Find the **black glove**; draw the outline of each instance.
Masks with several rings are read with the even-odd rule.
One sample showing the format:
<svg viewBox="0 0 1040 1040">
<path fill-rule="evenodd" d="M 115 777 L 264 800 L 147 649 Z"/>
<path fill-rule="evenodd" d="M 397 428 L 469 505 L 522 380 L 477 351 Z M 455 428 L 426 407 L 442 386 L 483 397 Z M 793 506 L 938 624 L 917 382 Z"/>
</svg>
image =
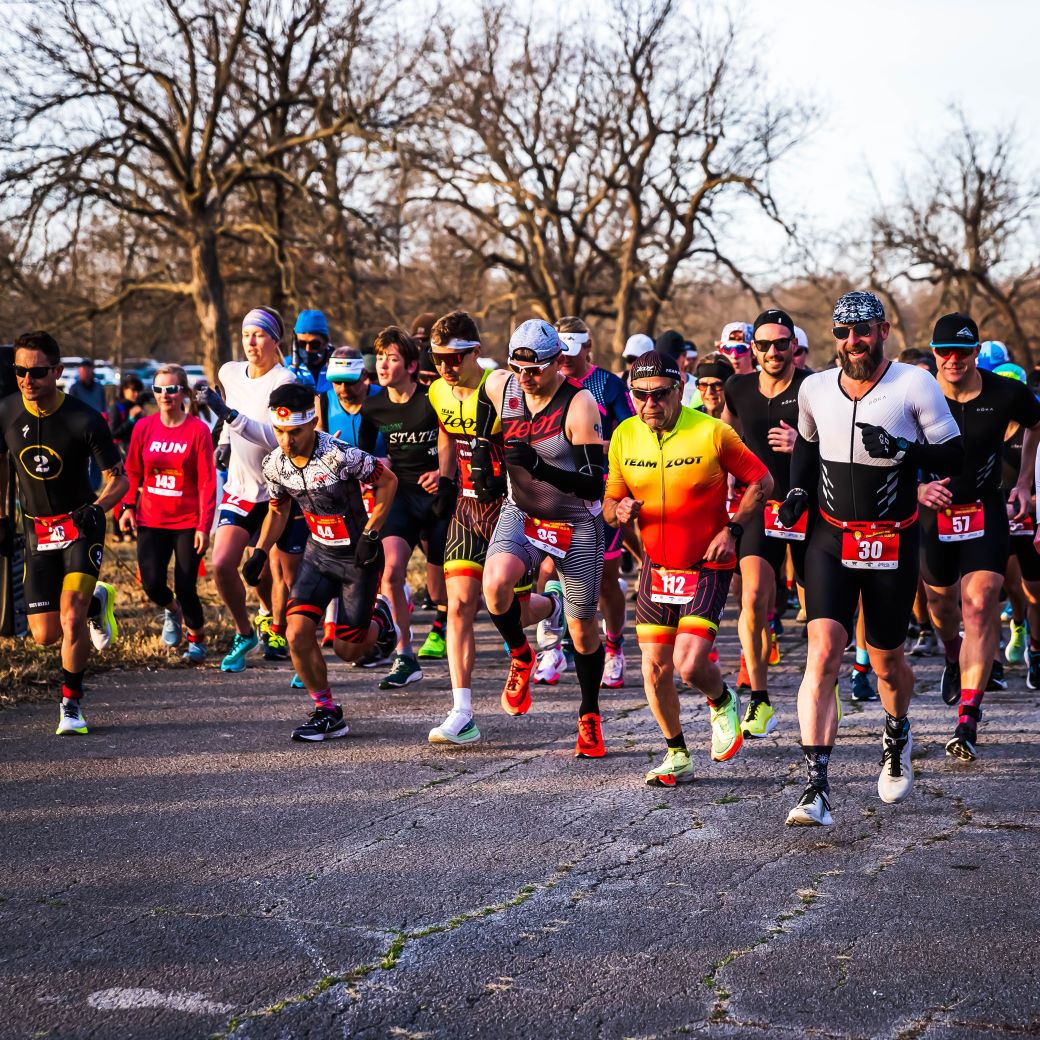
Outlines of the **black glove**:
<svg viewBox="0 0 1040 1040">
<path fill-rule="evenodd" d="M 872 458 L 885 459 L 891 459 L 901 452 L 905 452 L 908 446 L 906 438 L 898 438 L 890 434 L 882 427 L 864 423 L 856 423 L 857 427 L 861 429 L 863 443 L 867 452 Z"/>
<path fill-rule="evenodd" d="M 231 410 L 219 393 L 212 388 L 206 387 L 195 392 L 196 402 L 201 406 L 207 406 L 219 419 L 226 419 Z"/>
<path fill-rule="evenodd" d="M 355 562 L 358 567 L 364 569 L 382 569 L 384 556 L 379 533 L 368 529 L 361 535 L 355 550 Z"/>
<path fill-rule="evenodd" d="M 0 519 L 0 557 L 11 559 L 14 553 L 15 533 L 14 526 L 12 518 L 8 516 Z"/>
<path fill-rule="evenodd" d="M 96 504 L 92 503 L 80 507 L 72 512 L 70 515 L 77 529 L 82 533 L 87 526 L 98 521 L 99 518 L 103 522 L 104 515 Z"/>
<path fill-rule="evenodd" d="M 455 508 L 457 493 L 455 482 L 447 477 L 439 476 L 438 481 L 438 487 L 431 508 L 434 517 L 440 520 L 451 516 Z"/>
<path fill-rule="evenodd" d="M 259 583 L 267 561 L 267 552 L 257 547 L 242 566 L 242 577 L 250 587 L 256 587 Z"/>
<path fill-rule="evenodd" d="M 506 462 L 524 469 L 534 476 L 540 462 L 538 454 L 531 444 L 518 438 L 510 438 L 505 444 L 505 456 Z"/>
<path fill-rule="evenodd" d="M 225 443 L 217 446 L 214 453 L 215 468 L 225 472 L 228 470 L 231 454 L 231 447 L 230 443 Z"/>
<path fill-rule="evenodd" d="M 506 490 L 506 477 L 494 473 L 491 441 L 486 438 L 474 438 L 470 441 L 471 457 L 471 480 L 478 501 L 484 503 L 492 502 L 504 495 Z"/>
<path fill-rule="evenodd" d="M 809 503 L 809 495 L 798 487 L 789 491 L 784 501 L 777 511 L 777 519 L 780 525 L 788 529 L 793 528 L 806 510 Z"/>
</svg>

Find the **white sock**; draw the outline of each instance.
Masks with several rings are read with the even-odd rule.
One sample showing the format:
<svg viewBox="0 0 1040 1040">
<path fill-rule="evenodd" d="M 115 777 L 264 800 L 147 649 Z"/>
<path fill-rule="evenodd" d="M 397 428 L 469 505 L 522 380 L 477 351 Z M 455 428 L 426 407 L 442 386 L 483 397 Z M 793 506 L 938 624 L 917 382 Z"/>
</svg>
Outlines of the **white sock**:
<svg viewBox="0 0 1040 1040">
<path fill-rule="evenodd" d="M 471 704 L 472 692 L 470 688 L 453 688 L 453 709 L 472 715 L 472 706 Z"/>
</svg>

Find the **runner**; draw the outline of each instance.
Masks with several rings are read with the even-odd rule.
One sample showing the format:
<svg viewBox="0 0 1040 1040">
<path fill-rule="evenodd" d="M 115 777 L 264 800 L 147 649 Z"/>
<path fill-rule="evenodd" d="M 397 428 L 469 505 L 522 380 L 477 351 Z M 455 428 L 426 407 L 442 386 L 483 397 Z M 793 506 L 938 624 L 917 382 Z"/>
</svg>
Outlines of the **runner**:
<svg viewBox="0 0 1040 1040">
<path fill-rule="evenodd" d="M 136 532 L 138 565 L 145 594 L 164 610 L 163 641 L 173 648 L 181 643 L 184 624 L 188 630 L 188 647 L 182 659 L 195 664 L 206 660 L 203 607 L 197 591 L 199 564 L 208 546 L 216 505 L 216 476 L 210 430 L 202 420 L 189 413 L 192 397 L 185 369 L 176 365 L 163 365 L 154 374 L 152 389 L 158 403 L 159 413 L 140 419 L 133 428 L 126 464 L 130 485 L 122 504 L 119 523 L 123 532 Z M 167 584 L 167 571 L 171 557 L 175 559 L 173 592 Z"/>
<path fill-rule="evenodd" d="M 559 368 L 562 346 L 556 328 L 541 319 L 529 319 L 514 330 L 509 343 L 509 370 L 492 372 L 480 392 L 480 403 L 490 403 L 502 421 L 509 491 L 489 545 L 483 576 L 483 589 L 488 612 L 509 648 L 511 663 L 502 696 L 502 707 L 513 716 L 525 713 L 531 705 L 530 685 L 536 659 L 524 633 L 521 604 L 513 591 L 527 573 L 535 574 L 544 555 L 554 556 L 561 578 L 565 612 L 575 651 L 575 668 L 581 692 L 575 756 L 597 758 L 605 755 L 598 698 L 605 657 L 596 622 L 604 550 L 601 501 L 603 490 L 603 430 L 599 409 L 590 393 L 564 377 Z M 478 429 L 486 429 L 482 408 L 478 407 Z"/>
<path fill-rule="evenodd" d="M 751 342 L 753 334 L 752 324 L 743 322 L 732 322 L 724 326 L 719 344 L 719 350 L 734 368 L 736 375 L 750 374 L 754 369 L 754 358 L 751 352 Z"/>
<path fill-rule="evenodd" d="M 1007 507 L 1000 487 L 1003 444 L 1009 421 L 1026 429 L 1018 477 L 1008 499 L 1018 521 L 1030 513 L 1034 465 L 1040 432 L 1040 405 L 1024 386 L 976 367 L 980 343 L 977 326 L 969 316 L 956 312 L 939 318 L 934 329 L 931 346 L 936 359 L 938 383 L 960 430 L 965 446 L 964 462 L 956 477 L 930 480 L 917 489 L 921 508 L 921 572 L 927 588 L 929 612 L 947 656 L 940 689 L 945 703 L 961 705 L 954 737 L 945 745 L 949 756 L 972 762 L 977 756 L 977 731 L 983 696 L 999 641 L 999 599 L 1010 549 Z M 963 641 L 958 633 L 963 623 Z"/>
<path fill-rule="evenodd" d="M 297 382 L 309 387 L 317 395 L 327 392 L 330 386 L 326 376 L 326 367 L 331 353 L 329 323 L 321 310 L 303 310 L 298 315 L 294 328 L 290 358 L 285 359 L 285 364 L 292 372 Z"/>
<path fill-rule="evenodd" d="M 308 721 L 292 732 L 293 741 L 316 742 L 348 735 L 349 728 L 329 686 L 327 667 L 315 635 L 329 602 L 338 601 L 335 652 L 343 661 L 355 661 L 378 640 L 389 650 L 397 636 L 387 602 L 377 595 L 384 558 L 379 533 L 388 514 L 397 484 L 396 477 L 375 458 L 318 430 L 312 387 L 291 384 L 278 387 L 270 396 L 270 422 L 279 444 L 263 461 L 262 469 L 270 504 L 255 548 L 242 569 L 248 583 L 255 586 L 266 566 L 268 555 L 292 517 L 291 499 L 301 508 L 310 533 L 288 605 L 288 636 L 293 665 L 315 704 Z M 371 515 L 366 515 L 359 482 L 371 484 L 374 493 Z"/>
<path fill-rule="evenodd" d="M 854 633 L 853 616 L 862 593 L 867 646 L 886 717 L 878 792 L 883 802 L 902 802 L 913 788 L 912 739 L 907 715 L 914 679 L 903 650 L 918 579 L 917 469 L 946 474 L 960 469 L 964 456 L 958 429 L 936 382 L 916 367 L 886 361 L 883 348 L 890 330 L 881 302 L 870 292 L 849 292 L 838 300 L 832 313 L 839 365 L 806 378 L 799 392 L 799 434 L 792 457 L 791 488 L 779 512 L 779 522 L 790 530 L 809 506 L 811 486 L 820 515 L 809 537 L 806 556 L 807 664 L 798 695 L 799 723 L 809 783 L 787 818 L 788 825 L 831 825 L 828 767 L 837 729 L 836 683 L 844 651 Z"/>
<path fill-rule="evenodd" d="M 731 377 L 725 385 L 726 420 L 732 424 L 753 454 L 767 466 L 772 480 L 773 498 L 749 517 L 739 543 L 738 557 L 741 580 L 741 607 L 738 629 L 751 693 L 741 725 L 744 737 L 766 737 L 778 723 L 767 689 L 767 667 L 774 639 L 773 620 L 777 607 L 777 586 L 783 583 L 783 569 L 790 546 L 798 584 L 804 584 L 806 524 L 801 523 L 798 530 L 788 531 L 776 525 L 776 511 L 790 489 L 790 459 L 797 436 L 799 387 L 809 375 L 795 368 L 793 354 L 795 339 L 793 319 L 780 309 L 762 311 L 753 324 L 753 348 L 760 371 Z"/>
<path fill-rule="evenodd" d="M 382 392 L 380 387 L 371 383 L 361 352 L 354 347 L 342 346 L 335 349 L 330 358 L 326 372 L 329 388 L 325 393 L 318 395 L 319 429 L 328 432 L 335 438 L 353 447 L 360 447 L 361 412 L 362 404 L 366 398 Z M 385 443 L 380 435 L 376 442 L 374 454 L 378 457 L 386 457 Z"/>
<path fill-rule="evenodd" d="M 713 353 L 708 355 L 697 364 L 695 371 L 696 385 L 702 400 L 701 410 L 713 418 L 721 419 L 725 409 L 725 397 L 724 390 L 726 382 L 734 375 L 734 368 L 722 353 Z"/>
<path fill-rule="evenodd" d="M 809 341 L 806 333 L 801 327 L 795 326 L 795 332 L 796 344 L 793 351 L 793 355 L 795 367 L 811 373 L 812 369 L 808 367 Z"/>
<path fill-rule="evenodd" d="M 433 508 L 438 490 L 437 417 L 429 401 L 427 389 L 416 382 L 420 354 L 412 337 L 394 325 L 381 330 L 375 341 L 377 375 L 384 392 L 367 398 L 362 405 L 361 448 L 371 454 L 381 433 L 386 443 L 389 462 L 398 480 L 398 489 L 382 535 L 387 564 L 383 575 L 383 589 L 391 603 L 400 635 L 390 671 L 379 684 L 381 689 L 401 688 L 424 678 L 413 648 L 409 604 L 406 594 L 407 567 L 414 549 L 425 536 L 427 543 L 427 559 L 439 569 L 443 567 L 445 541 L 451 510 L 438 517 Z M 437 615 L 432 630 L 435 640 L 443 640 L 447 616 L 446 593 L 438 588 Z M 443 645 L 440 654 L 430 655 L 425 643 L 420 653 L 424 656 L 443 656 Z M 377 663 L 366 660 L 367 667 Z"/>
<path fill-rule="evenodd" d="M 46 332 L 29 332 L 18 337 L 14 345 L 14 371 L 19 392 L 0 400 L 0 454 L 10 455 L 17 478 L 25 542 L 24 596 L 29 629 L 37 645 L 52 645 L 61 641 L 62 697 L 56 734 L 87 734 L 88 726 L 80 706 L 91 641 L 97 649 L 105 649 L 119 634 L 113 611 L 115 587 L 99 581 L 105 538 L 105 513 L 117 504 L 128 488 L 123 462 L 104 417 L 92 407 L 62 393 L 56 384 L 62 372 L 60 344 Z M 5 458 L 0 465 L 0 554 L 11 558 L 15 533 L 12 518 L 7 514 L 9 469 Z M 100 492 L 95 496 L 88 473 L 92 461 L 103 477 Z"/>
<path fill-rule="evenodd" d="M 647 335 L 639 333 L 629 336 L 621 357 L 627 366 L 621 378 L 627 389 L 631 369 L 636 360 L 644 354 L 654 349 L 654 341 Z"/>
<path fill-rule="evenodd" d="M 656 352 L 642 356 L 632 370 L 631 390 L 638 415 L 620 425 L 612 438 L 604 514 L 609 525 L 638 520 L 645 553 L 636 605 L 636 626 L 643 657 L 643 678 L 648 701 L 668 745 L 663 762 L 645 776 L 649 785 L 673 786 L 693 779 L 693 768 L 682 727 L 674 674 L 676 667 L 684 681 L 704 693 L 710 705 L 711 759 L 720 762 L 734 757 L 742 744 L 738 695 L 724 682 L 717 663 L 709 660 L 736 562 L 736 544 L 772 490 L 772 480 L 765 465 L 745 446 L 729 426 L 702 413 L 682 407 L 680 373 L 673 359 Z M 732 521 L 726 511 L 728 478 L 731 473 L 748 486 Z"/>
</svg>

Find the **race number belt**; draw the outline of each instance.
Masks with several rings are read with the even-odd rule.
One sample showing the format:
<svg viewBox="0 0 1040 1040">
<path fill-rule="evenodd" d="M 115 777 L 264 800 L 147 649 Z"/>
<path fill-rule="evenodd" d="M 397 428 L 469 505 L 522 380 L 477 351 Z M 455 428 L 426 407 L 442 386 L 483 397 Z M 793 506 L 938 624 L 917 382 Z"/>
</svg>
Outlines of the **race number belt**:
<svg viewBox="0 0 1040 1040">
<path fill-rule="evenodd" d="M 1011 536 L 1023 536 L 1034 537 L 1036 529 L 1034 517 L 1027 515 L 1019 520 L 1009 519 L 1009 531 Z"/>
<path fill-rule="evenodd" d="M 70 514 L 64 514 L 55 516 L 33 518 L 34 529 L 37 540 L 37 551 L 52 551 L 64 549 L 71 545 L 80 537 L 80 533 Z"/>
<path fill-rule="evenodd" d="M 315 515 L 304 511 L 304 516 L 309 529 L 315 539 L 323 545 L 333 547 L 350 546 L 351 540 L 345 522 L 345 518 L 341 515 Z"/>
<path fill-rule="evenodd" d="M 766 536 L 791 541 L 804 541 L 806 537 L 808 518 L 808 511 L 804 511 L 801 516 L 792 528 L 785 528 L 778 525 L 777 513 L 782 503 L 775 500 L 768 500 L 765 506 L 763 517 L 764 523 L 764 532 Z"/>
<path fill-rule="evenodd" d="M 821 509 L 820 514 L 829 524 L 842 529 L 841 561 L 843 566 L 853 569 L 880 570 L 892 570 L 898 568 L 899 532 L 917 520 L 917 512 L 904 521 L 844 521 L 831 517 Z"/>
<path fill-rule="evenodd" d="M 146 489 L 150 493 L 165 497 L 182 497 L 184 492 L 184 474 L 181 469 L 170 468 L 166 469 L 156 469 L 151 471 Z"/>
<path fill-rule="evenodd" d="M 570 547 L 573 533 L 573 527 L 569 523 L 542 520 L 525 516 L 524 523 L 524 534 L 528 541 L 537 548 L 557 558 L 563 559 Z"/>
<path fill-rule="evenodd" d="M 940 542 L 956 542 L 975 539 L 983 537 L 985 516 L 983 505 L 981 501 L 968 504 L 954 504 L 937 511 L 937 524 L 938 538 Z"/>
<path fill-rule="evenodd" d="M 225 491 L 221 503 L 221 510 L 229 511 L 245 517 L 249 516 L 250 513 L 255 507 L 257 503 L 249 501 Z"/>
<path fill-rule="evenodd" d="M 699 576 L 699 570 L 682 570 L 662 568 L 651 566 L 651 579 L 650 600 L 655 603 L 675 605 L 685 605 L 694 597 Z"/>
</svg>

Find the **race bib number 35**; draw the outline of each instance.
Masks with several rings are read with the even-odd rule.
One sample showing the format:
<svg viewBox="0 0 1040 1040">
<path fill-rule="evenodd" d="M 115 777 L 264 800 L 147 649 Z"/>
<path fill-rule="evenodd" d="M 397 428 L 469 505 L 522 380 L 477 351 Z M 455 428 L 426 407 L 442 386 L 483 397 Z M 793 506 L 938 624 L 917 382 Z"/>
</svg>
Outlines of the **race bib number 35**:
<svg viewBox="0 0 1040 1040">
<path fill-rule="evenodd" d="M 899 533 L 895 531 L 868 532 L 845 530 L 842 537 L 842 554 L 841 561 L 844 566 L 854 569 L 885 570 L 897 569 L 898 564 Z"/>
<path fill-rule="evenodd" d="M 937 529 L 939 542 L 955 542 L 983 538 L 985 513 L 981 501 L 964 505 L 955 504 L 937 512 Z"/>
<path fill-rule="evenodd" d="M 526 517 L 524 523 L 524 534 L 528 541 L 537 548 L 556 558 L 563 558 L 566 554 L 570 547 L 573 533 L 572 527 L 567 523 L 549 521 Z"/>
<path fill-rule="evenodd" d="M 651 572 L 651 584 L 650 597 L 652 602 L 664 604 L 683 605 L 687 603 L 694 597 L 698 580 L 698 570 L 669 570 L 661 568 L 653 568 Z"/>
<path fill-rule="evenodd" d="M 766 536 L 791 541 L 804 541 L 806 537 L 808 518 L 808 511 L 804 512 L 794 526 L 790 529 L 781 527 L 777 524 L 777 511 L 782 503 L 772 500 L 767 502 L 764 511 L 764 532 Z"/>
</svg>

